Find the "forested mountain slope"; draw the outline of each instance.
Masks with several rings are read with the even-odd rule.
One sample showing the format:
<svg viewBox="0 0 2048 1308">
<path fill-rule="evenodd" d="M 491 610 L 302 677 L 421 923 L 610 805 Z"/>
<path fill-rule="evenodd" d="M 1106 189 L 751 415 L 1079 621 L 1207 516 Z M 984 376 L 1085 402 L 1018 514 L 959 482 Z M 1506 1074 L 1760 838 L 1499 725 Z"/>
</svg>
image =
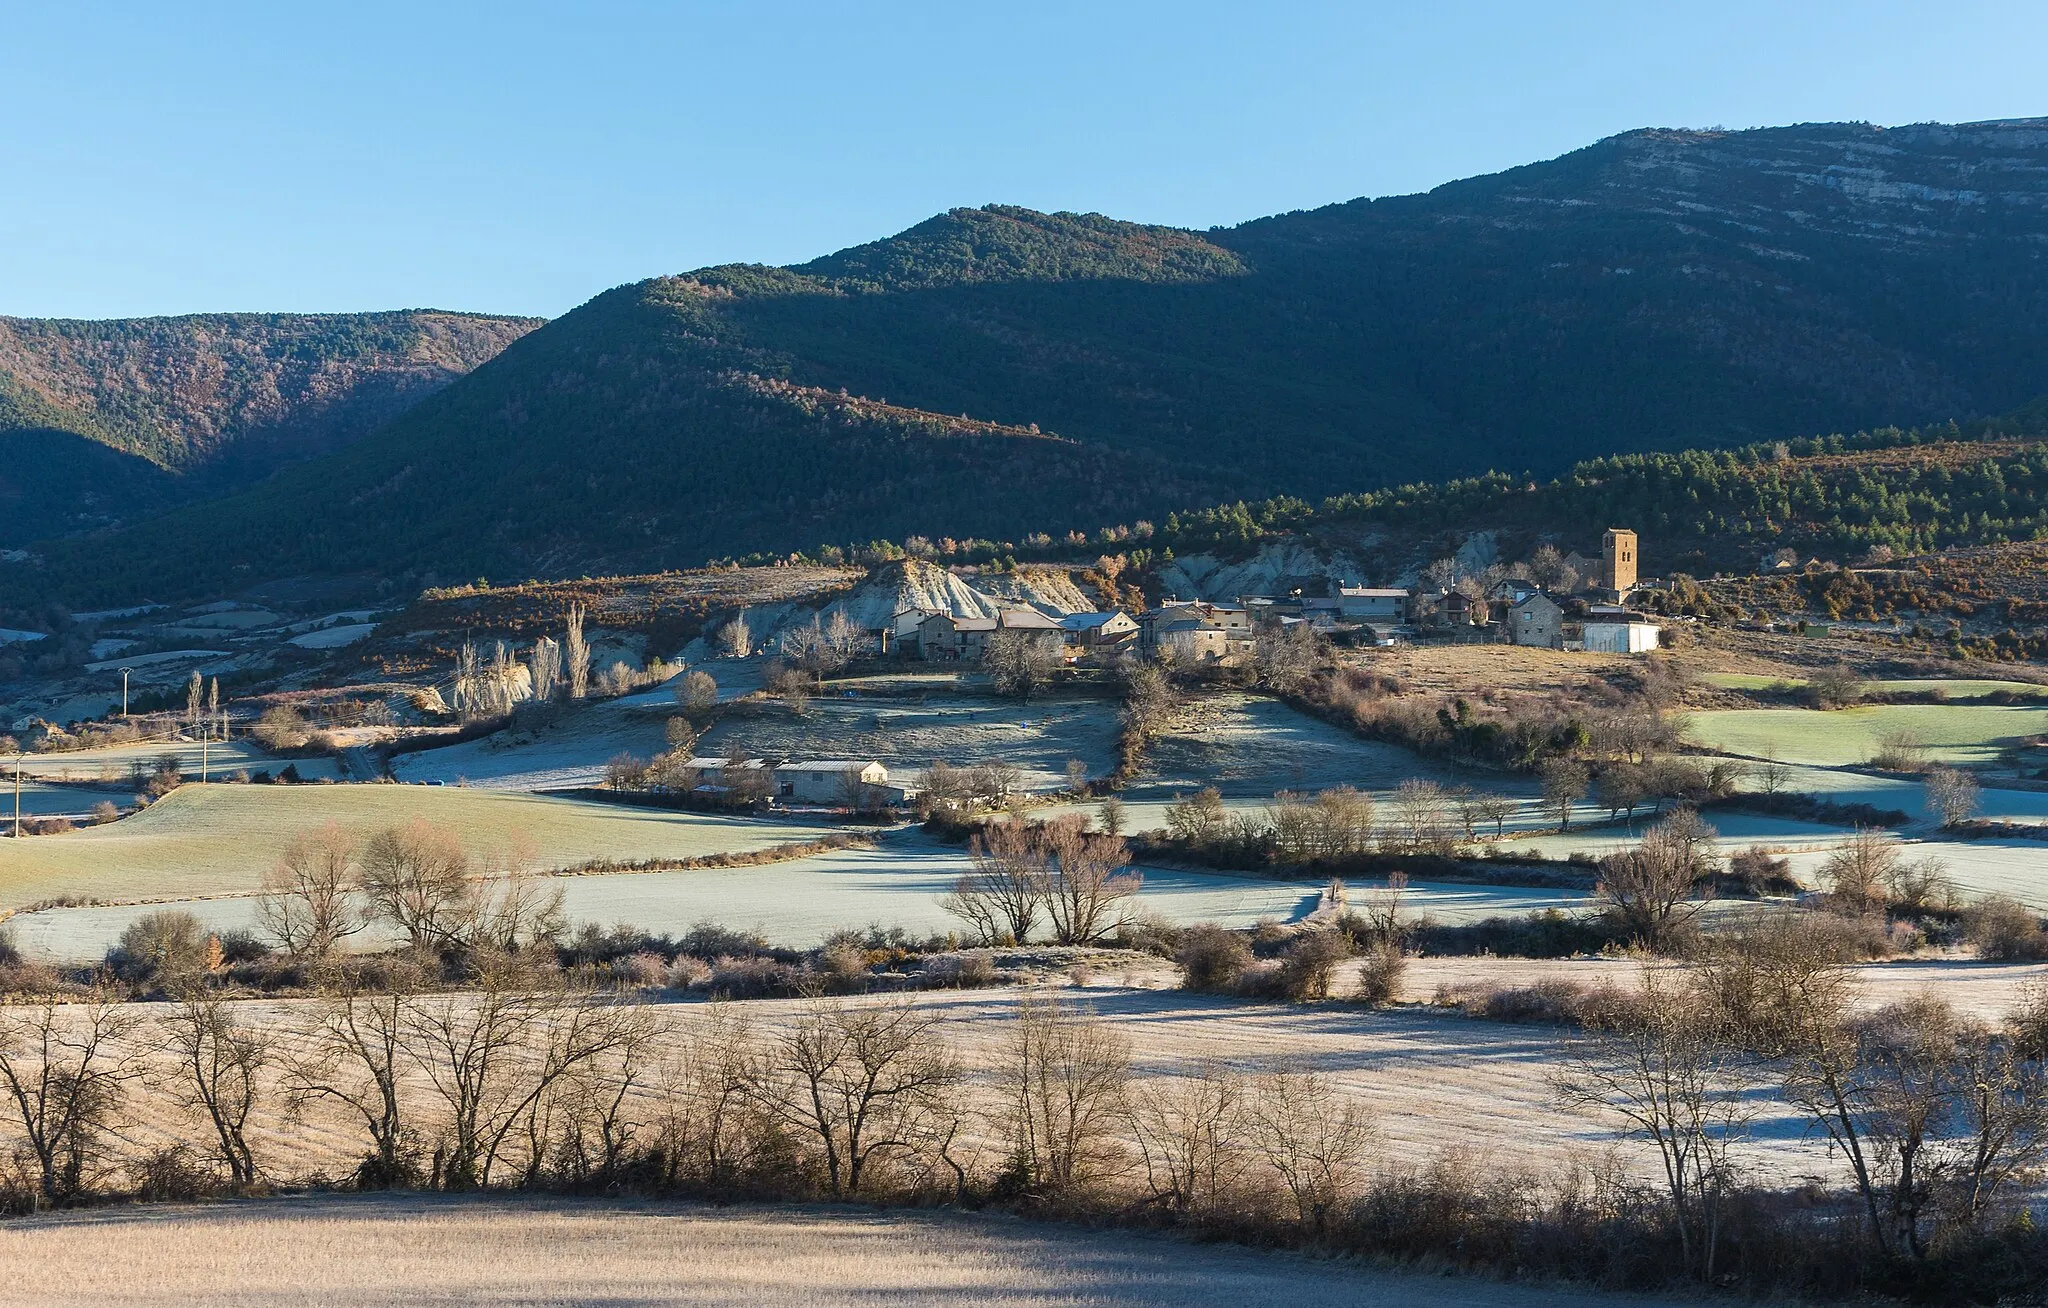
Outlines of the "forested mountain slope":
<svg viewBox="0 0 2048 1308">
<path fill-rule="evenodd" d="M 2048 120 L 1953 126 L 1820 125 L 1742 132 L 1634 131 L 1554 160 L 1397 199 L 1365 200 L 1199 233 L 1001 207 L 948 212 L 892 238 L 788 269 L 726 266 L 610 290 L 350 447 L 223 502 L 127 533 L 43 550 L 45 582 L 103 592 L 160 556 L 198 583 L 343 568 L 509 576 L 662 565 L 911 534 L 1005 538 L 1161 515 L 1171 507 L 1280 493 L 1307 498 L 1487 470 L 1546 477 L 1595 454 L 1722 445 L 2005 411 L 2048 391 Z"/>
<path fill-rule="evenodd" d="M 133 518 L 169 502 L 232 489 L 285 464 L 337 449 L 496 354 L 540 321 L 428 311 L 333 315 L 227 314 L 103 321 L 0 318 L 0 544 L 13 544 L 73 528 Z"/>
</svg>

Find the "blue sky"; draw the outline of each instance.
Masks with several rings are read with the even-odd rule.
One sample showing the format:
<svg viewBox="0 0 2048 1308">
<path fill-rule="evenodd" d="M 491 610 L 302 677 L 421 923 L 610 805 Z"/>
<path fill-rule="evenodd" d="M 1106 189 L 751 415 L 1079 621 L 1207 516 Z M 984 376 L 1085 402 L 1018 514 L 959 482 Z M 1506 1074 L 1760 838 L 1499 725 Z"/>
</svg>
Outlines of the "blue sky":
<svg viewBox="0 0 2048 1308">
<path fill-rule="evenodd" d="M 218 310 L 354 310 L 421 306 L 555 315 L 618 282 L 725 261 L 793 262 L 893 232 L 951 206 L 1003 202 L 1202 227 L 1366 195 L 1398 194 L 1559 154 L 1632 126 L 1753 126 L 1817 120 L 1952 121 L 2048 114 L 2048 4 L 1841 4 L 1370 3 L 656 4 L 107 3 L 0 0 L 0 314 L 94 317 Z"/>
</svg>

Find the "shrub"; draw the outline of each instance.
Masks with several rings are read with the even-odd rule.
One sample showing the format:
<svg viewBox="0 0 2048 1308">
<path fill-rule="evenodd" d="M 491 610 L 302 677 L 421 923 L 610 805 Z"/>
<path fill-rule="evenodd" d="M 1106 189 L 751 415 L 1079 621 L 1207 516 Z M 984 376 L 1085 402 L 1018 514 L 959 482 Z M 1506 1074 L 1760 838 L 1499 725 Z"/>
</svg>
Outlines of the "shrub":
<svg viewBox="0 0 2048 1308">
<path fill-rule="evenodd" d="M 1375 1006 L 1396 1003 L 1401 999 L 1401 981 L 1408 965 L 1408 957 L 1398 943 L 1383 940 L 1368 950 L 1360 967 L 1358 998 Z"/>
<path fill-rule="evenodd" d="M 617 985 L 627 988 L 654 988 L 667 984 L 671 966 L 657 953 L 641 951 L 613 961 L 610 965 L 613 980 Z"/>
<path fill-rule="evenodd" d="M 1865 688 L 1860 678 L 1846 664 L 1837 664 L 1817 670 L 1810 678 L 1805 686 L 1805 697 L 1815 708 L 1832 709 L 1847 707 L 1857 703 L 1864 697 Z"/>
<path fill-rule="evenodd" d="M 1879 738 L 1879 746 L 1869 760 L 1871 765 L 1882 770 L 1898 772 L 1919 772 L 1926 768 L 1926 747 L 1924 741 L 1914 732 L 1903 730 L 1884 732 Z"/>
<path fill-rule="evenodd" d="M 1337 966 L 1352 955 L 1351 941 L 1346 934 L 1339 930 L 1325 929 L 1306 933 L 1290 946 L 1283 957 L 1278 975 L 1279 994 L 1290 1002 L 1320 1001 L 1328 998 Z"/>
<path fill-rule="evenodd" d="M 121 815 L 119 808 L 110 801 L 103 800 L 96 804 L 91 811 L 91 817 L 93 822 L 98 825 L 102 825 L 116 821 Z"/>
<path fill-rule="evenodd" d="M 1254 960 L 1251 947 L 1241 934 L 1212 925 L 1190 927 L 1183 935 L 1174 959 L 1183 969 L 1183 988 L 1192 991 L 1227 992 L 1237 987 Z"/>
<path fill-rule="evenodd" d="M 273 953 L 272 946 L 254 932 L 246 929 L 232 929 L 219 934 L 218 938 L 222 960 L 231 965 L 259 961 Z"/>
<path fill-rule="evenodd" d="M 1917 933 L 1909 925 L 1899 924 L 1902 929 L 1895 934 L 1893 925 L 1881 911 L 1861 913 L 1818 912 L 1806 915 L 1805 927 L 1809 935 L 1828 956 L 1843 960 L 1887 958 L 1901 952 L 1911 952 Z"/>
<path fill-rule="evenodd" d="M 1593 986 L 1555 978 L 1520 987 L 1493 987 L 1463 998 L 1461 1006 L 1470 1015 L 1492 1021 L 1525 1024 L 1585 1025 L 1620 1012 L 1628 999 L 1608 981 Z"/>
<path fill-rule="evenodd" d="M 1548 909 L 1518 917 L 1491 917 L 1476 923 L 1453 926 L 1424 923 L 1410 931 L 1410 940 L 1425 954 L 1466 956 L 1480 954 L 1532 958 L 1558 958 L 1598 952 L 1627 941 L 1627 929 L 1605 915 L 1579 915 Z"/>
<path fill-rule="evenodd" d="M 995 984 L 999 978 L 993 955 L 983 950 L 954 955 L 946 955 L 930 959 L 924 973 L 933 985 L 963 988 L 979 988 Z"/>
<path fill-rule="evenodd" d="M 1730 855 L 1729 874 L 1741 883 L 1748 894 L 1758 898 L 1774 893 L 1796 892 L 1798 887 L 1791 875 L 1789 860 L 1760 847 L 1753 846 Z"/>
<path fill-rule="evenodd" d="M 221 1178 L 185 1142 L 175 1142 L 146 1154 L 137 1167 L 136 1197 L 144 1202 L 190 1202 L 215 1196 L 222 1192 Z"/>
<path fill-rule="evenodd" d="M 2048 958 L 2048 932 L 2039 918 L 2023 904 L 2006 896 L 1990 896 L 1965 909 L 1962 919 L 1963 936 L 1984 958 L 2002 961 L 2031 961 Z"/>
<path fill-rule="evenodd" d="M 106 957 L 107 964 L 117 977 L 132 983 L 147 984 L 197 972 L 206 965 L 209 939 L 196 916 L 188 912 L 167 910 L 147 914 L 128 925 Z"/>
<path fill-rule="evenodd" d="M 261 717 L 252 732 L 265 748 L 274 751 L 298 749 L 306 746 L 312 734 L 306 721 L 296 708 L 286 705 L 269 708 Z"/>
<path fill-rule="evenodd" d="M 685 954 L 679 956 L 669 965 L 664 982 L 670 989 L 683 990 L 702 985 L 712 977 L 714 971 L 708 963 L 691 955 Z"/>
</svg>

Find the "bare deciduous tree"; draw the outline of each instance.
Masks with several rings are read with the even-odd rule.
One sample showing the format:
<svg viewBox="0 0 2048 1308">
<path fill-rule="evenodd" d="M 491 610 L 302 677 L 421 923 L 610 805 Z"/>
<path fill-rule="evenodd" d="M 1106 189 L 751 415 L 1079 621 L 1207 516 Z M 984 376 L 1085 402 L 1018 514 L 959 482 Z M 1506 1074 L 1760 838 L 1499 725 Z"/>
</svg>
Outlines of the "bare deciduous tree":
<svg viewBox="0 0 2048 1308">
<path fill-rule="evenodd" d="M 1388 835 L 1404 853 L 1447 854 L 1456 848 L 1456 840 L 1450 803 L 1441 785 L 1433 781 L 1411 777 L 1402 781 L 1397 790 L 1394 804 L 1395 820 Z"/>
<path fill-rule="evenodd" d="M 1328 660 L 1327 642 L 1306 622 L 1286 624 L 1269 624 L 1261 627 L 1254 637 L 1253 665 L 1260 682 L 1285 694 L 1298 693 L 1307 687 Z"/>
<path fill-rule="evenodd" d="M 215 1137 L 217 1160 L 227 1169 L 232 1187 L 244 1192 L 258 1181 L 259 1169 L 248 1138 L 249 1125 L 263 1090 L 263 1077 L 274 1053 L 269 1033 L 261 1026 L 242 1021 L 218 991 L 194 987 L 163 1018 L 165 1044 L 177 1067 L 168 1084 L 172 1098 L 187 1110 L 205 1118 Z"/>
<path fill-rule="evenodd" d="M 1119 798 L 1112 795 L 1102 799 L 1098 805 L 1098 825 L 1103 834 L 1114 836 L 1122 836 L 1126 823 L 1125 803 Z"/>
<path fill-rule="evenodd" d="M 1251 1143 L 1280 1179 L 1295 1207 L 1296 1220 L 1306 1229 L 1320 1235 L 1362 1188 L 1366 1159 L 1379 1138 L 1364 1110 L 1324 1077 L 1304 1068 L 1282 1065 L 1257 1076 L 1245 1101 L 1245 1123 Z"/>
<path fill-rule="evenodd" d="M 691 670 L 680 679 L 673 694 L 679 705 L 692 712 L 701 712 L 716 706 L 718 690 L 715 679 L 708 673 L 698 670 Z"/>
<path fill-rule="evenodd" d="M 135 1051 L 124 1044 L 136 1025 L 135 1015 L 97 993 L 83 1002 L 0 1006 L 0 1080 L 23 1134 L 22 1146 L 34 1168 L 40 1203 L 61 1204 L 83 1196 L 97 1178 L 103 1146 L 112 1131 L 129 1082 L 138 1074 Z"/>
<path fill-rule="evenodd" d="M 1975 816 L 1979 806 L 1979 786 L 1972 774 L 1950 767 L 1936 767 L 1928 771 L 1924 781 L 1928 807 L 1939 816 L 1945 829 L 1955 827 Z"/>
<path fill-rule="evenodd" d="M 1064 665 L 1061 641 L 1051 633 L 1005 629 L 993 633 L 987 643 L 983 663 L 998 692 L 1028 702 L 1031 696 L 1048 684 Z"/>
<path fill-rule="evenodd" d="M 1048 860 L 1043 881 L 1045 909 L 1057 943 L 1068 945 L 1093 943 L 1121 927 L 1127 920 L 1128 900 L 1140 891 L 1143 875 L 1129 868 L 1129 852 L 1123 838 L 1088 832 L 1084 816 L 1072 815 L 1041 824 L 1036 831 Z"/>
<path fill-rule="evenodd" d="M 1851 912 L 1867 912 L 1882 908 L 1887 899 L 1890 885 L 1898 873 L 1901 860 L 1896 841 L 1887 833 L 1875 828 L 1857 827 L 1823 865 L 1820 874 L 1829 894 L 1839 906 Z"/>
<path fill-rule="evenodd" d="M 412 948 L 433 948 L 458 941 L 470 923 L 476 893 L 470 878 L 470 859 L 453 833 L 420 819 L 401 827 L 388 828 L 371 835 L 358 854 L 366 895 L 376 915 L 403 932 Z"/>
<path fill-rule="evenodd" d="M 730 1186 L 774 1166 L 787 1153 L 786 1106 L 774 1098 L 785 1086 L 771 1071 L 766 1052 L 741 1014 L 722 1004 L 713 1004 L 692 1028 L 682 1057 L 665 1066 L 663 1101 L 666 1115 L 660 1127 L 675 1174 L 715 1186 Z"/>
<path fill-rule="evenodd" d="M 370 1137 L 370 1147 L 355 1175 L 359 1188 L 374 1189 L 414 1184 L 421 1180 L 422 1135 L 412 1123 L 412 1102 L 406 1078 L 407 1059 L 403 1047 L 406 1000 L 398 990 L 381 993 L 369 992 L 344 973 L 341 993 L 324 1001 L 316 1011 L 305 1048 L 286 1059 L 284 1088 L 296 1104 L 322 1100 L 335 1104 L 360 1121 Z"/>
<path fill-rule="evenodd" d="M 1728 1038 L 1727 1015 L 1688 986 L 1647 968 L 1627 1001 L 1589 1026 L 1584 1037 L 1576 1042 L 1556 1084 L 1564 1101 L 1620 1117 L 1631 1134 L 1648 1141 L 1658 1150 L 1673 1220 L 1689 1270 L 1707 1284 L 1713 1283 L 1727 1197 L 1736 1180 L 1729 1152 L 1750 1121 L 1749 1095 L 1757 1087 L 1758 1065 Z"/>
<path fill-rule="evenodd" d="M 903 1003 L 854 1007 L 819 1000 L 777 1044 L 772 1062 L 789 1084 L 789 1093 L 776 1095 L 777 1108 L 822 1152 L 829 1184 L 835 1197 L 858 1197 L 877 1163 L 910 1153 L 929 1137 L 934 1118 L 950 1114 L 944 1095 L 960 1079 L 957 1067 L 933 1029 L 937 1016 Z"/>
<path fill-rule="evenodd" d="M 1544 801 L 1547 809 L 1556 817 L 1559 831 L 1569 831 L 1571 807 L 1587 793 L 1588 775 L 1584 766 L 1571 758 L 1558 757 L 1545 760 L 1540 769 Z"/>
<path fill-rule="evenodd" d="M 533 698 L 543 704 L 552 701 L 562 688 L 563 674 L 563 655 L 561 645 L 549 636 L 536 639 L 531 656 Z"/>
<path fill-rule="evenodd" d="M 359 900 L 361 879 L 353 841 L 332 821 L 319 830 L 295 836 L 263 879 L 263 893 L 257 902 L 258 920 L 292 957 L 317 959 L 326 956 L 339 941 L 367 925 Z"/>
<path fill-rule="evenodd" d="M 1123 1153 L 1116 1135 L 1125 1113 L 1124 1090 L 1129 1074 L 1129 1044 L 1118 1031 L 1090 1011 L 1064 1004 L 1054 995 L 1025 994 L 1019 1002 L 1007 1059 L 1000 1070 L 1006 1107 L 1004 1119 L 1013 1167 L 1027 1186 L 1054 1195 L 1078 1191 L 1121 1167 Z"/>
<path fill-rule="evenodd" d="M 1235 1192 L 1250 1160 L 1243 1129 L 1245 1089 L 1243 1076 L 1221 1065 L 1204 1063 L 1182 1076 L 1152 1079 L 1130 1093 L 1129 1121 L 1152 1201 L 1180 1214 L 1195 1214 L 1214 1208 Z"/>
<path fill-rule="evenodd" d="M 749 656 L 753 651 L 753 635 L 744 613 L 735 616 L 717 630 L 715 638 L 716 646 L 725 657 L 742 658 Z"/>
<path fill-rule="evenodd" d="M 437 1183 L 457 1191 L 488 1186 L 509 1140 L 537 1102 L 555 1090 L 561 1079 L 631 1038 L 642 1018 L 628 1007 L 573 994 L 532 992 L 514 988 L 506 977 L 487 969 L 477 992 L 466 995 L 411 996 L 406 1000 L 401 1039 L 407 1055 L 442 1101 L 447 1116 L 445 1133 L 437 1153 Z"/>
<path fill-rule="evenodd" d="M 1595 893 L 1610 915 L 1642 946 L 1653 949 L 1663 948 L 1692 921 L 1702 907 L 1692 891 L 1698 880 L 1712 871 L 1711 845 L 1716 833 L 1690 807 L 1680 807 L 1647 834 L 1638 846 L 1602 858 Z"/>
<path fill-rule="evenodd" d="M 1495 836 L 1499 839 L 1504 833 L 1504 822 L 1514 815 L 1517 808 L 1516 802 L 1506 795 L 1490 792 L 1480 792 L 1477 798 L 1477 812 L 1483 821 L 1491 822 L 1495 827 Z"/>
<path fill-rule="evenodd" d="M 983 945 L 1026 943 L 1038 918 L 1046 890 L 1048 852 L 1035 832 L 1024 822 L 992 822 L 970 840 L 969 852 L 974 871 L 960 877 L 940 905 L 968 925 Z"/>
</svg>

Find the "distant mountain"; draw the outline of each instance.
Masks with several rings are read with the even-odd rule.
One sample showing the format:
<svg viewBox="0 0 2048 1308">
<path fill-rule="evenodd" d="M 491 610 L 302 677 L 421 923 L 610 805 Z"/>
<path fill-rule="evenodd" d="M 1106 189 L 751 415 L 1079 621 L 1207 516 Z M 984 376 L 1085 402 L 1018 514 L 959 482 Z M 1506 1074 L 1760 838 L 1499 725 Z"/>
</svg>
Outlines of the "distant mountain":
<svg viewBox="0 0 2048 1308">
<path fill-rule="evenodd" d="M 428 311 L 336 315 L 226 314 L 106 321 L 0 318 L 0 546 L 135 517 L 177 501 L 230 491 L 284 465 L 335 450 L 490 358 L 541 321 Z"/>
<path fill-rule="evenodd" d="M 2001 412 L 2048 392 L 2048 119 L 1949 126 L 1816 125 L 1742 132 L 1636 131 L 1546 162 L 1401 198 L 1362 200 L 1201 233 L 1005 207 L 950 211 L 894 237 L 792 268 L 725 266 L 609 290 L 359 441 L 235 496 L 126 532 L 43 549 L 42 584 L 103 596 L 158 568 L 196 589 L 290 573 L 360 569 L 455 578 L 684 565 L 709 557 L 919 534 L 1005 539 L 1152 517 L 1193 503 L 1282 494 L 1307 498 L 1490 469 L 1549 476 L 1590 455 L 1709 446 Z"/>
</svg>

